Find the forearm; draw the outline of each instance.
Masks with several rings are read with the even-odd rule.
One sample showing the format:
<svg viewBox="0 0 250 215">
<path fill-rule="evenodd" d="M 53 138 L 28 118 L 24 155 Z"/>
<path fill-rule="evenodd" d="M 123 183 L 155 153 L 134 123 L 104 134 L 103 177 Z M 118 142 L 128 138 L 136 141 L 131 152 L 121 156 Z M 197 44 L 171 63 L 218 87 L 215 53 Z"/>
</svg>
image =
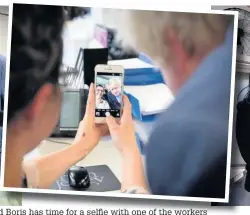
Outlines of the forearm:
<svg viewBox="0 0 250 215">
<path fill-rule="evenodd" d="M 25 163 L 23 167 L 28 181 L 30 177 L 31 182 L 31 186 L 36 186 L 36 187 L 45 189 L 50 187 L 58 178 L 64 174 L 66 170 L 85 157 L 91 152 L 93 148 L 88 147 L 96 144 L 87 144 L 89 143 L 84 144 L 81 142 L 76 142 L 76 143 L 59 151 L 42 157 L 35 160 L 29 161 Z M 34 182 L 35 180 L 35 185 L 32 185 Z M 34 168 L 31 168 L 33 164 Z"/>
<path fill-rule="evenodd" d="M 122 192 L 132 187 L 141 187 L 147 190 L 147 185 L 145 177 L 142 159 L 141 155 L 137 146 L 134 149 L 130 151 L 123 154 L 122 169 L 122 185 L 121 190 Z"/>
</svg>

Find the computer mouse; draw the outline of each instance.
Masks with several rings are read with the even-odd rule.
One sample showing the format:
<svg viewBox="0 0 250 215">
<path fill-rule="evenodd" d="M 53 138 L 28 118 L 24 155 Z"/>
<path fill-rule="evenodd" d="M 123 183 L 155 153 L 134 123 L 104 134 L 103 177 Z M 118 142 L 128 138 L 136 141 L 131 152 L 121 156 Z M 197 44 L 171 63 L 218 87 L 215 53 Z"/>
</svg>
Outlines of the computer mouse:
<svg viewBox="0 0 250 215">
<path fill-rule="evenodd" d="M 90 185 L 90 178 L 87 169 L 83 167 L 79 166 L 73 166 L 68 170 L 68 174 L 69 184 L 70 186 L 76 189 L 85 189 L 89 187 Z"/>
</svg>

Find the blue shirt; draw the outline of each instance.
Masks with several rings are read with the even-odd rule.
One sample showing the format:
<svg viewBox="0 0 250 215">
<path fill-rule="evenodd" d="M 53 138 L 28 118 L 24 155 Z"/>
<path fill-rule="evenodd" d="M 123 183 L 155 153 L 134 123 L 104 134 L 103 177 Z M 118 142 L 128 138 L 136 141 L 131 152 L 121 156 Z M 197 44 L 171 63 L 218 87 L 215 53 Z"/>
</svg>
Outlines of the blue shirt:
<svg viewBox="0 0 250 215">
<path fill-rule="evenodd" d="M 185 196 L 213 198 L 225 198 L 226 161 L 227 157 L 228 130 L 231 80 L 232 53 L 233 35 L 233 26 L 229 26 L 224 42 L 205 59 L 191 77 L 179 91 L 173 103 L 160 117 L 150 138 L 146 148 L 146 167 L 149 185 L 153 194 L 158 195 Z"/>
<path fill-rule="evenodd" d="M 120 103 L 121 103 L 121 99 L 122 99 L 121 95 L 117 96 L 116 97 L 117 101 Z"/>
</svg>

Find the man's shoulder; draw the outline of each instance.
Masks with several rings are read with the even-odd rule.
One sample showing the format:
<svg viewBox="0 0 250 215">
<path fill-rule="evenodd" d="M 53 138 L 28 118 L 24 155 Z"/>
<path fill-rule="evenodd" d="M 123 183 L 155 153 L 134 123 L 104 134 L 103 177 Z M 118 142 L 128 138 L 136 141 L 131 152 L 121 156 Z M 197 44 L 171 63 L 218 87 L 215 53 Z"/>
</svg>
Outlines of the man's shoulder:
<svg viewBox="0 0 250 215">
<path fill-rule="evenodd" d="M 146 154 L 147 170 L 151 188 L 153 192 L 159 194 L 186 195 L 192 192 L 193 187 L 197 186 L 198 182 L 202 177 L 203 173 L 207 174 L 221 159 L 225 157 L 227 150 L 227 137 L 225 131 L 222 129 L 212 120 L 196 117 L 192 115 L 188 116 L 185 112 L 181 114 L 176 113 L 172 115 L 168 112 L 162 115 L 156 126 L 150 138 L 146 148 Z M 176 179 L 180 182 L 176 185 Z M 223 159 L 223 166 L 225 163 Z M 162 168 L 157 169 L 158 166 Z M 207 195 L 203 193 L 202 195 Z"/>
<path fill-rule="evenodd" d="M 206 133 L 211 133 L 215 131 L 214 127 L 217 123 L 213 120 L 209 119 L 209 117 L 205 116 L 201 113 L 200 114 L 198 110 L 196 113 L 190 113 L 185 111 L 185 110 L 181 113 L 177 110 L 175 111 L 170 110 L 160 116 L 159 119 L 156 124 L 155 129 L 155 130 L 163 135 L 166 134 L 171 133 L 171 136 L 177 134 L 178 136 L 187 134 L 194 132 L 196 132 L 195 133 L 199 131 L 199 135 L 203 133 L 202 130 L 206 130 Z"/>
<path fill-rule="evenodd" d="M 149 143 L 156 144 L 163 144 L 163 142 L 167 142 L 169 147 L 175 147 L 176 144 L 179 144 L 179 147 L 185 147 L 193 146 L 197 145 L 197 150 L 202 144 L 205 148 L 205 145 L 212 147 L 215 149 L 222 150 L 226 149 L 228 134 L 228 121 L 222 118 L 214 119 L 208 113 L 206 116 L 206 111 L 195 109 L 191 113 L 183 107 L 181 113 L 179 110 L 173 108 L 173 109 L 166 111 L 160 118 L 156 124 L 153 134 L 151 136 Z"/>
</svg>

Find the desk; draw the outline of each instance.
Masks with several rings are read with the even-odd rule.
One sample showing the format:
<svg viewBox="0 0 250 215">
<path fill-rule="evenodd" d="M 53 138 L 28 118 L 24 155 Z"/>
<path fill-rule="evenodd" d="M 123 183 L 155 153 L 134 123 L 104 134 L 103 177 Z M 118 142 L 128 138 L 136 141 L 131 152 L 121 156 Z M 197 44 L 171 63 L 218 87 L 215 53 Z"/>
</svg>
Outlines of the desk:
<svg viewBox="0 0 250 215">
<path fill-rule="evenodd" d="M 121 183 L 122 177 L 122 158 L 120 153 L 116 148 L 113 142 L 110 138 L 102 138 L 99 143 L 93 150 L 89 155 L 79 162 L 78 161 L 77 165 L 85 166 L 103 165 L 107 165 L 118 179 Z M 68 145 L 72 143 L 73 139 L 74 138 L 51 138 L 43 141 L 39 147 L 28 156 L 31 159 L 49 154 L 60 150 L 64 148 L 70 146 Z M 120 192 L 118 191 L 110 191 L 113 192 Z M 144 158 L 143 156 L 143 160 L 144 162 Z"/>
<path fill-rule="evenodd" d="M 85 166 L 103 165 L 107 165 L 118 179 L 120 182 L 122 178 L 122 158 L 119 151 L 116 148 L 113 142 L 110 138 L 103 138 L 99 143 L 93 150 L 89 155 L 79 162 L 78 161 L 77 165 Z M 71 144 L 73 140 L 72 138 L 50 138 L 50 139 L 43 141 L 39 147 L 29 155 L 29 158 L 32 159 L 52 153 L 60 150 L 64 148 L 69 146 L 69 144 Z M 119 190 L 117 191 L 110 191 L 113 192 L 120 192 Z"/>
<path fill-rule="evenodd" d="M 108 139 L 104 138 L 106 139 L 102 139 L 89 155 L 79 162 L 78 161 L 77 165 L 85 166 L 102 165 L 106 165 L 110 168 L 117 178 L 121 181 L 121 177 L 122 173 L 121 170 L 122 162 L 122 158 L 119 152 L 115 147 L 112 141 L 113 140 Z M 41 156 L 54 152 L 69 146 L 70 145 L 64 144 L 63 143 L 65 142 L 71 144 L 73 140 L 74 139 L 68 138 L 69 139 L 61 138 L 51 138 L 51 139 L 43 141 L 42 143 L 39 147 L 39 151 Z M 62 143 L 55 143 L 57 142 L 64 142 Z M 51 141 L 48 140 L 53 140 Z"/>
</svg>

